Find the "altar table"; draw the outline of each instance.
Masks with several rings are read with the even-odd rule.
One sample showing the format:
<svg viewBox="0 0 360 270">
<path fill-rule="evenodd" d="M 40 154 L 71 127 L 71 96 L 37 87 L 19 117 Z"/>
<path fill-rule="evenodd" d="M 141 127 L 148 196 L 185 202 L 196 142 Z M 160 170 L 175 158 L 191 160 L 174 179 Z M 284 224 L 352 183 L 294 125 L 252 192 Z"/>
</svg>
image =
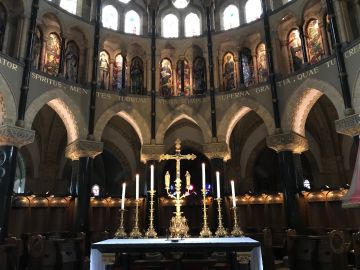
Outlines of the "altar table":
<svg viewBox="0 0 360 270">
<path fill-rule="evenodd" d="M 247 252 L 251 253 L 250 263 L 251 267 L 251 270 L 263 270 L 260 242 L 247 237 L 231 237 L 227 238 L 188 238 L 176 240 L 163 238 L 151 239 L 111 239 L 92 244 L 91 248 L 90 265 L 90 270 L 105 270 L 105 265 L 102 258 L 102 255 L 125 252 L 128 253 L 135 252 L 139 253 L 152 252 L 213 252 Z"/>
</svg>

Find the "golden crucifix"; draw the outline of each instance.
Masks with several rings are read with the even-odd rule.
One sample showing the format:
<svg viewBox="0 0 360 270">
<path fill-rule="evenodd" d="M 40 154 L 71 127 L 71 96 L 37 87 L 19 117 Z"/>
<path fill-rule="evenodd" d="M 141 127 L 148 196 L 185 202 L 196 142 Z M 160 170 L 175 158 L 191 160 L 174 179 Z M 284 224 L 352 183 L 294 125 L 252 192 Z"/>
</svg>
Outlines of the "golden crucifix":
<svg viewBox="0 0 360 270">
<path fill-rule="evenodd" d="M 181 160 L 194 160 L 197 156 L 193 154 L 181 155 L 181 142 L 179 138 L 175 142 L 175 155 L 164 154 L 160 156 L 160 161 L 165 160 L 176 160 L 176 168 L 175 191 L 175 196 L 169 192 L 170 186 L 170 175 L 168 171 L 166 172 L 165 177 L 165 188 L 169 197 L 173 198 L 175 200 L 175 204 L 176 210 L 171 220 L 169 229 L 171 234 L 171 238 L 181 238 L 188 237 L 188 233 L 189 229 L 186 218 L 182 214 L 181 209 L 182 203 L 182 199 L 189 194 L 190 182 L 190 174 L 187 170 L 186 175 L 186 186 L 187 192 L 182 194 L 181 193 L 181 184 L 182 182 L 180 176 L 181 175 L 180 164 Z"/>
</svg>

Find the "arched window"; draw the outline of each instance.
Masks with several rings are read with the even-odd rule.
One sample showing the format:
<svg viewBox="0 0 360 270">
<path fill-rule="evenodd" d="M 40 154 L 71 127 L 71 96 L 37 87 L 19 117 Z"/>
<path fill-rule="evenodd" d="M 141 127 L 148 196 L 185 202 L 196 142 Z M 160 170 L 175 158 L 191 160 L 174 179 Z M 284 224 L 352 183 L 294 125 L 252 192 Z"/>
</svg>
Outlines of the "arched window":
<svg viewBox="0 0 360 270">
<path fill-rule="evenodd" d="M 115 30 L 119 29 L 118 28 L 118 12 L 115 7 L 111 5 L 106 5 L 108 6 L 104 6 L 102 10 L 102 23 L 103 27 L 108 28 Z"/>
<path fill-rule="evenodd" d="M 240 25 L 239 15 L 239 11 L 237 7 L 235 5 L 231 4 L 232 5 L 227 6 L 224 11 L 223 14 L 223 26 L 224 30 L 226 30 L 237 27 Z"/>
<path fill-rule="evenodd" d="M 193 94 L 197 95 L 201 95 L 205 93 L 207 89 L 206 76 L 206 64 L 204 58 L 200 57 L 196 57 L 193 63 Z"/>
<path fill-rule="evenodd" d="M 73 14 L 76 14 L 77 4 L 77 0 L 61 0 L 60 3 L 60 7 L 69 12 Z"/>
<path fill-rule="evenodd" d="M 261 83 L 266 82 L 268 79 L 268 69 L 266 51 L 266 47 L 264 43 L 260 43 L 257 48 L 256 53 L 257 51 L 257 62 L 258 78 L 258 82 Z"/>
<path fill-rule="evenodd" d="M 181 96 L 189 96 L 190 94 L 190 69 L 188 61 L 184 60 L 184 89 L 182 89 L 181 80 L 181 74 L 182 66 L 181 61 L 180 59 L 177 63 L 177 71 L 176 69 L 177 75 L 177 81 L 176 85 L 177 87 L 177 91 L 176 95 Z"/>
<path fill-rule="evenodd" d="M 39 28 L 37 27 L 36 26 L 36 31 L 34 36 L 34 40 L 32 54 L 32 66 L 37 69 L 41 68 L 40 67 L 40 60 L 42 48 L 43 41 L 42 34 Z"/>
<path fill-rule="evenodd" d="M 245 10 L 246 22 L 248 23 L 258 19 L 261 17 L 263 11 L 262 10 L 261 0 L 248 0 L 245 6 Z"/>
<path fill-rule="evenodd" d="M 296 71 L 302 68 L 303 63 L 304 59 L 302 49 L 300 34 L 298 29 L 294 29 L 289 33 L 288 38 L 288 45 L 292 67 L 292 71 Z"/>
<path fill-rule="evenodd" d="M 43 71 L 53 76 L 58 75 L 59 66 L 60 60 L 60 40 L 59 36 L 55 33 L 50 33 L 47 39 L 46 44 L 46 49 L 45 56 L 44 67 Z"/>
<path fill-rule="evenodd" d="M 200 31 L 201 26 L 200 19 L 198 15 L 194 13 L 189 13 L 185 18 L 185 35 L 186 37 L 199 36 L 201 29 Z"/>
<path fill-rule="evenodd" d="M 161 95 L 164 96 L 172 96 L 173 94 L 173 87 L 172 64 L 170 60 L 165 58 L 161 61 L 160 72 L 160 87 Z"/>
<path fill-rule="evenodd" d="M 7 20 L 7 16 L 6 11 L 2 4 L 0 4 L 0 50 L 2 50 L 4 39 L 5 32 Z"/>
<path fill-rule="evenodd" d="M 113 74 L 112 87 L 114 91 L 121 91 L 123 82 L 123 69 L 124 59 L 122 55 L 120 54 L 118 54 L 115 58 L 115 60 L 113 68 Z"/>
<path fill-rule="evenodd" d="M 143 62 L 139 57 L 135 57 L 132 61 L 130 70 L 131 84 L 131 93 L 133 94 L 137 94 L 139 95 L 144 94 L 144 71 Z"/>
<path fill-rule="evenodd" d="M 139 35 L 140 33 L 140 27 L 141 21 L 140 23 L 140 18 L 139 14 L 135 11 L 133 10 L 131 10 L 127 12 L 125 16 L 125 33 L 129 33 Z"/>
<path fill-rule="evenodd" d="M 243 84 L 247 87 L 253 84 L 254 80 L 253 75 L 254 68 L 252 56 L 251 51 L 249 48 L 243 48 L 241 51 L 241 71 L 242 71 L 240 80 L 242 84 Z"/>
<path fill-rule="evenodd" d="M 188 6 L 188 5 L 190 1 L 188 0 L 172 0 L 173 5 L 177 8 L 182 9 Z"/>
<path fill-rule="evenodd" d="M 223 64 L 223 71 L 224 89 L 225 91 L 229 91 L 235 89 L 236 87 L 236 81 L 235 66 L 234 55 L 231 53 L 229 52 L 225 54 Z"/>
<path fill-rule="evenodd" d="M 316 19 L 312 19 L 308 22 L 306 30 L 307 43 L 308 59 L 308 60 L 310 64 L 313 64 L 321 60 L 324 54 L 324 50 L 321 33 L 321 30 L 319 26 L 319 21 Z"/>
<path fill-rule="evenodd" d="M 176 15 L 172 14 L 168 14 L 163 18 L 162 25 L 162 29 L 163 37 L 171 38 L 175 38 L 179 36 L 179 21 Z"/>
<path fill-rule="evenodd" d="M 65 56 L 66 69 L 65 70 L 65 78 L 70 81 L 73 82 L 77 82 L 78 78 L 78 74 L 79 56 L 79 49 L 77 45 L 74 41 L 70 41 L 67 45 Z"/>
</svg>

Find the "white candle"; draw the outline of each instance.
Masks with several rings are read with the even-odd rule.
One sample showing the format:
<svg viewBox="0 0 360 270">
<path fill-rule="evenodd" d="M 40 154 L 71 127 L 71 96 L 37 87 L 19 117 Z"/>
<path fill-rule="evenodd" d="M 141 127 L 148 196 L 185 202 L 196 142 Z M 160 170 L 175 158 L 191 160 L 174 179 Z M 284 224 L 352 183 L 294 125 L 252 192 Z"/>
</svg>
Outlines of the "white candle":
<svg viewBox="0 0 360 270">
<path fill-rule="evenodd" d="M 136 200 L 140 199 L 139 198 L 139 174 L 136 174 Z"/>
<path fill-rule="evenodd" d="M 216 173 L 217 188 L 217 197 L 219 200 L 220 196 L 220 174 L 218 170 Z"/>
<path fill-rule="evenodd" d="M 204 191 L 206 187 L 205 174 L 205 163 L 202 163 L 202 188 Z"/>
<path fill-rule="evenodd" d="M 122 186 L 122 198 L 121 205 L 121 209 L 124 210 L 125 198 L 126 183 L 124 182 Z"/>
<path fill-rule="evenodd" d="M 236 203 L 235 192 L 234 180 L 231 180 L 232 197 L 233 206 L 234 208 L 236 207 Z"/>
<path fill-rule="evenodd" d="M 154 189 L 154 165 L 151 165 L 151 173 L 150 186 L 150 190 L 153 191 Z"/>
</svg>

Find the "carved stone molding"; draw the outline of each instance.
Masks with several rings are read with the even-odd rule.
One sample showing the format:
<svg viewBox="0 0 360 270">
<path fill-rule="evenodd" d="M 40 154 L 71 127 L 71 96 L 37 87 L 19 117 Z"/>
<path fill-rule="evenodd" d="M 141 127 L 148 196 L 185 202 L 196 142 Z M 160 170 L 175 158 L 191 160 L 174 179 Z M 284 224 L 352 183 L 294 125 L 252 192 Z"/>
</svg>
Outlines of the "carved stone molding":
<svg viewBox="0 0 360 270">
<path fill-rule="evenodd" d="M 8 125 L 3 125 L 1 126 L 0 127 L 0 145 L 12 145 L 18 147 L 16 148 L 20 148 L 33 142 L 34 142 L 35 138 L 35 131 L 16 126 Z"/>
<path fill-rule="evenodd" d="M 292 132 L 288 133 L 285 133 L 272 135 L 267 137 L 266 140 L 267 146 L 272 149 L 273 149 L 278 152 L 289 151 L 293 152 L 294 153 L 298 153 L 298 154 L 308 150 L 309 149 L 308 140 L 304 137 L 296 133 Z"/>
<path fill-rule="evenodd" d="M 210 159 L 218 158 L 223 160 L 226 161 L 230 159 L 231 159 L 231 153 L 229 148 L 226 142 L 211 142 L 211 143 L 203 145 L 204 154 Z"/>
<path fill-rule="evenodd" d="M 95 157 L 103 152 L 103 144 L 102 142 L 86 140 L 82 140 L 78 139 L 67 146 L 65 150 L 65 156 L 70 159 L 73 160 L 77 160 L 83 157 L 88 157 L 95 158 Z"/>
<path fill-rule="evenodd" d="M 360 135 L 360 114 L 353 114 L 342 119 L 336 120 L 335 123 L 336 130 L 338 133 L 353 137 L 354 136 Z"/>
<path fill-rule="evenodd" d="M 160 157 L 163 153 L 164 155 L 164 145 L 160 145 L 152 144 L 150 145 L 144 145 L 142 146 L 141 155 L 141 160 L 143 163 L 147 163 L 147 161 L 152 160 L 160 160 Z"/>
</svg>

